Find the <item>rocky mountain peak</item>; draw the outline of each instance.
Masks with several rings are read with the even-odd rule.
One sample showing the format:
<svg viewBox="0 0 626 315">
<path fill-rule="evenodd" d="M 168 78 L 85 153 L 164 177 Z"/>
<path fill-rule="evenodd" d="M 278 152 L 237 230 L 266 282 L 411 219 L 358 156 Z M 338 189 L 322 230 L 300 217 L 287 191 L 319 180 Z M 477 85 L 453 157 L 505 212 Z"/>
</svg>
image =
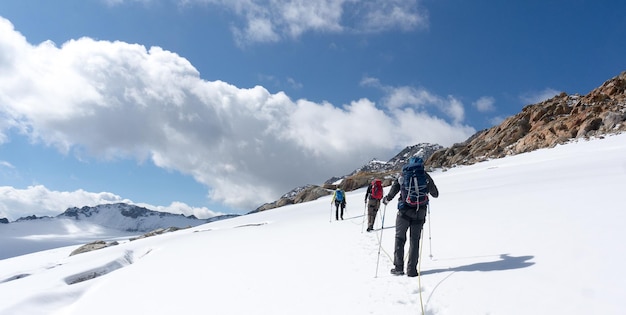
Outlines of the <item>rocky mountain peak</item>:
<svg viewBox="0 0 626 315">
<path fill-rule="evenodd" d="M 606 134 L 626 131 L 626 71 L 621 74 L 609 80 L 586 95 L 582 96 L 577 94 L 570 95 L 563 93 L 545 101 L 524 107 L 521 112 L 504 120 L 500 125 L 479 132 L 464 142 L 434 153 L 425 163 L 431 167 L 444 168 L 472 164 L 485 160 L 528 152 L 538 149 L 552 147 L 579 138 L 600 137 Z"/>
</svg>

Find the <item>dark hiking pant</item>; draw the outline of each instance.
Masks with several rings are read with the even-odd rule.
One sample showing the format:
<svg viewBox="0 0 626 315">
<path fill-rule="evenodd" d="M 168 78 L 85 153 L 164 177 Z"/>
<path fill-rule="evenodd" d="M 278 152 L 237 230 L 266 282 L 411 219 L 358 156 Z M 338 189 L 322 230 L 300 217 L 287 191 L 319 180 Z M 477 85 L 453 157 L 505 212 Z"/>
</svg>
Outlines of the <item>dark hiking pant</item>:
<svg viewBox="0 0 626 315">
<path fill-rule="evenodd" d="M 422 229 L 425 221 L 427 206 L 423 205 L 418 209 L 400 209 L 397 214 L 394 253 L 394 264 L 396 270 L 404 270 L 404 250 L 407 237 L 407 231 L 409 231 L 409 252 L 407 266 L 407 275 L 417 275 L 417 267 L 419 256 L 419 246 Z"/>
<path fill-rule="evenodd" d="M 340 217 L 343 220 L 344 211 L 345 207 L 345 201 L 339 202 L 340 201 L 335 201 L 336 211 L 336 220 L 339 220 Z M 339 210 L 340 208 L 341 212 L 339 214 Z"/>
<path fill-rule="evenodd" d="M 373 229 L 373 225 L 374 225 L 377 213 L 380 207 L 380 200 L 371 198 L 369 198 L 368 205 L 368 229 Z"/>
</svg>

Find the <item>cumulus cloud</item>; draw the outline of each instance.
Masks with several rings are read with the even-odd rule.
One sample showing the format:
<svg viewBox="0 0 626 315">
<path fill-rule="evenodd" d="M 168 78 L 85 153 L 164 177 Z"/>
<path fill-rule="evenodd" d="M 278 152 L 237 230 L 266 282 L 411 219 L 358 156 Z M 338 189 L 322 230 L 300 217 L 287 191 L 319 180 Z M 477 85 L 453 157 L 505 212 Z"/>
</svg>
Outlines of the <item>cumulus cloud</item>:
<svg viewBox="0 0 626 315">
<path fill-rule="evenodd" d="M 49 41 L 33 46 L 6 20 L 0 18 L 0 138 L 8 136 L 11 128 L 37 142 L 55 147 L 62 152 L 83 158 L 151 160 L 157 166 L 187 174 L 207 187 L 208 195 L 212 200 L 237 208 L 250 210 L 261 204 L 275 199 L 292 188 L 309 183 L 318 184 L 331 176 L 350 172 L 353 167 L 374 157 L 387 157 L 408 145 L 425 142 L 447 145 L 464 140 L 476 131 L 463 124 L 463 105 L 451 96 L 441 97 L 422 89 L 377 85 L 388 93 L 380 105 L 364 98 L 339 106 L 324 102 L 316 103 L 302 99 L 293 101 L 283 92 L 273 94 L 263 87 L 240 88 L 221 81 L 205 81 L 188 61 L 176 54 L 157 47 L 146 48 L 140 45 L 83 38 L 66 42 L 59 47 Z M 437 117 L 431 111 L 444 113 L 452 122 Z M 179 208 L 187 214 L 197 210 Z"/>
<path fill-rule="evenodd" d="M 464 105 L 454 97 L 450 95 L 446 97 L 439 96 L 423 88 L 418 88 L 407 86 L 396 87 L 383 85 L 377 78 L 366 77 L 361 80 L 361 85 L 377 88 L 385 92 L 386 96 L 383 99 L 383 105 L 394 113 L 398 110 L 406 107 L 410 107 L 418 111 L 426 111 L 431 108 L 436 109 L 443 113 L 451 119 L 454 125 L 459 125 L 463 122 L 465 115 Z"/>
</svg>

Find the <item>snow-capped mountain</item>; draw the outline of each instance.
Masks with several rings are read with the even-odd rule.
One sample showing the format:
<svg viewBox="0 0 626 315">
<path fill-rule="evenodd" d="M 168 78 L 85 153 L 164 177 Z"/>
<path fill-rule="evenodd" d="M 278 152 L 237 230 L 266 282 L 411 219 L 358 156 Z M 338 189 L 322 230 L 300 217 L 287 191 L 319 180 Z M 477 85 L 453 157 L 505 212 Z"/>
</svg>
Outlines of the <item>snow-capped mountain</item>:
<svg viewBox="0 0 626 315">
<path fill-rule="evenodd" d="M 206 219 L 199 219 L 194 216 L 185 216 L 181 214 L 175 214 L 150 210 L 146 208 L 134 205 L 122 203 L 104 204 L 93 207 L 85 206 L 81 208 L 73 207 L 60 214 L 55 217 L 38 217 L 33 215 L 19 218 L 15 222 L 38 220 L 54 220 L 69 219 L 98 225 L 104 227 L 129 232 L 146 232 L 160 228 L 175 227 L 189 227 L 219 220 L 233 217 L 238 215 L 227 215 L 214 217 Z M 2 223 L 10 223 L 7 219 Z"/>
<path fill-rule="evenodd" d="M 130 237 L 159 229 L 164 229 L 172 227 L 179 228 L 193 227 L 210 222 L 231 218 L 238 215 L 229 215 L 214 217 L 207 219 L 198 219 L 192 216 L 187 217 L 183 215 L 160 212 L 133 205 L 120 203 L 99 205 L 94 207 L 70 208 L 55 217 L 38 217 L 33 215 L 20 218 L 12 222 L 5 221 L 0 227 L 0 259 L 29 253 L 44 249 L 41 240 L 49 240 L 45 246 L 52 244 L 57 247 L 87 243 L 99 240 L 110 240 L 121 236 Z M 7 240 L 9 233 L 14 240 Z M 11 246 L 4 243 L 11 241 Z"/>
<path fill-rule="evenodd" d="M 101 226 L 130 232 L 146 232 L 160 228 L 175 227 L 182 227 L 195 226 L 216 220 L 216 218 L 204 219 L 199 219 L 194 216 L 185 216 L 181 214 L 175 214 L 155 211 L 139 206 L 121 203 L 115 204 L 105 204 L 92 207 L 85 206 L 81 208 L 73 207 L 58 215 L 57 218 L 70 218 L 97 224 Z"/>
</svg>

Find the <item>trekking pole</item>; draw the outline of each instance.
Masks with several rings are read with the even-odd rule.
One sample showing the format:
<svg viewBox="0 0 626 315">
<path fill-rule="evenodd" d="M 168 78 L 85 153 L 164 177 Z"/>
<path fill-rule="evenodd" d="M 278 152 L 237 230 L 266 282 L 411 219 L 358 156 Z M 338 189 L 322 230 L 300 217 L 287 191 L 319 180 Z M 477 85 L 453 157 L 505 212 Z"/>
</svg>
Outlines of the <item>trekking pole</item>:
<svg viewBox="0 0 626 315">
<path fill-rule="evenodd" d="M 332 215 L 333 205 L 331 202 L 330 207 L 330 212 L 329 223 L 332 222 Z"/>
<path fill-rule="evenodd" d="M 362 229 L 361 233 L 363 233 L 364 228 L 364 224 L 366 215 L 367 205 L 367 201 L 365 201 L 364 211 L 362 223 Z"/>
<path fill-rule="evenodd" d="M 428 217 L 429 217 L 428 221 L 429 225 L 429 243 L 430 259 L 433 260 L 432 247 L 431 227 L 431 219 L 430 210 L 430 206 L 428 203 L 427 207 L 428 211 Z"/>
<path fill-rule="evenodd" d="M 381 232 L 379 242 L 379 246 L 377 258 L 376 271 L 375 278 L 377 278 L 379 266 L 380 255 L 382 244 L 382 240 L 384 228 L 384 222 L 386 210 L 386 204 L 385 204 L 381 221 Z"/>
</svg>

